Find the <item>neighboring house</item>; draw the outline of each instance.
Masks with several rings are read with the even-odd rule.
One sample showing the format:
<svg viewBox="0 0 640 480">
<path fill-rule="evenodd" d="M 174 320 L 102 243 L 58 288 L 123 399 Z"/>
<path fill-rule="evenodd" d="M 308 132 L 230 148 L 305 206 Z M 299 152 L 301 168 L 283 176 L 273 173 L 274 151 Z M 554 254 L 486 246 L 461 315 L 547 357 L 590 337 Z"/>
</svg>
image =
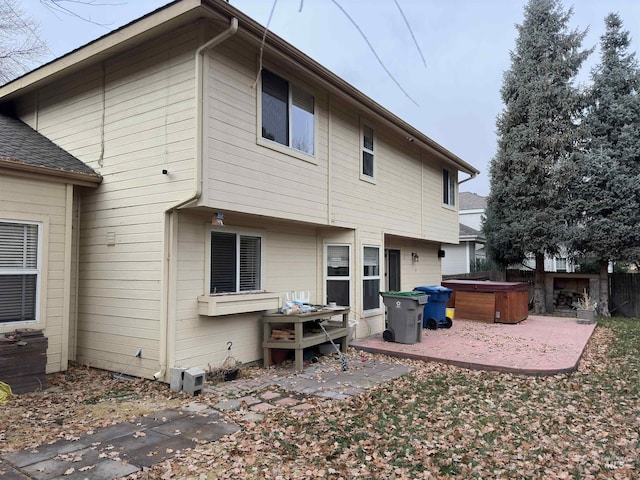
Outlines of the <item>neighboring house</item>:
<svg viewBox="0 0 640 480">
<path fill-rule="evenodd" d="M 20 121 L 0 113 L 0 333 L 13 332 L 16 328 L 35 327 L 42 329 L 48 340 L 46 372 L 53 372 L 66 369 L 69 352 L 75 349 L 75 306 L 77 287 L 75 272 L 78 247 L 78 199 L 83 187 L 95 188 L 102 178 L 93 170 Z"/>
<path fill-rule="evenodd" d="M 49 326 L 52 308 L 68 301 L 70 337 L 68 357 L 100 368 L 167 380 L 171 366 L 207 367 L 221 365 L 227 353 L 227 342 L 232 340 L 234 357 L 245 362 L 262 359 L 261 313 L 280 307 L 288 291 L 309 291 L 312 303 L 336 302 L 351 307 L 353 318 L 360 322 L 356 335 L 383 331 L 385 311 L 378 292 L 441 283 L 440 245 L 458 240 L 457 174 L 477 175 L 477 170 L 272 33 L 261 50 L 264 28 L 222 0 L 179 0 L 0 87 L 0 108 L 11 109 L 18 118 L 100 174 L 103 180 L 97 189 L 84 189 L 78 203 L 78 232 L 70 231 L 71 194 L 66 190 L 63 228 L 46 227 L 55 242 L 78 240 L 50 257 L 51 266 L 70 270 L 59 276 L 62 301 L 52 301 L 39 318 L 29 321 L 9 319 L 2 328 Z M 20 222 L 41 218 L 23 210 L 21 201 L 3 208 L 5 217 Z M 67 335 L 62 323 L 48 335 Z M 47 184 L 42 187 L 27 197 L 37 197 Z M 45 197 L 46 212 L 54 199 Z M 1 177 L 10 186 L 16 178 Z"/>
<path fill-rule="evenodd" d="M 459 201 L 460 241 L 459 245 L 442 245 L 446 255 L 442 263 L 443 275 L 467 273 L 473 272 L 476 260 L 487 259 L 484 246 L 486 242 L 482 229 L 482 224 L 486 203 L 486 197 L 470 192 L 459 192 Z M 561 248 L 559 255 L 553 257 L 545 255 L 545 272 L 575 272 L 575 265 L 567 253 L 565 248 Z M 524 260 L 522 265 L 514 266 L 514 268 L 527 269 L 535 269 L 535 257 L 530 255 Z"/>
<path fill-rule="evenodd" d="M 482 219 L 486 205 L 486 197 L 468 192 L 460 192 L 459 197 L 459 243 L 455 245 L 443 245 L 444 257 L 442 261 L 442 275 L 464 274 L 474 272 L 477 261 L 486 259 L 485 248 L 486 240 L 482 231 Z"/>
</svg>

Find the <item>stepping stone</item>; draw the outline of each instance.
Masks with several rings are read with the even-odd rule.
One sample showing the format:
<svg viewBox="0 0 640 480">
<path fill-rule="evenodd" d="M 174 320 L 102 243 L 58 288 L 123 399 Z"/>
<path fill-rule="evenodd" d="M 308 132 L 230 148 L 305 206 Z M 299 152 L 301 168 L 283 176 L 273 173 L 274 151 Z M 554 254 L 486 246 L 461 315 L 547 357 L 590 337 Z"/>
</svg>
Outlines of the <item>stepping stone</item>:
<svg viewBox="0 0 640 480">
<path fill-rule="evenodd" d="M 285 406 L 291 406 L 295 405 L 299 403 L 299 401 L 293 398 L 289 397 L 285 397 L 280 399 L 273 402 L 275 404 Z"/>
<path fill-rule="evenodd" d="M 272 405 L 267 403 L 260 403 L 254 405 L 250 407 L 250 410 L 254 412 L 264 412 L 271 409 L 276 408 Z"/>
<path fill-rule="evenodd" d="M 281 394 L 276 392 L 271 391 L 267 391 L 260 395 L 260 397 L 264 400 L 271 400 L 276 398 L 281 397 Z"/>
</svg>

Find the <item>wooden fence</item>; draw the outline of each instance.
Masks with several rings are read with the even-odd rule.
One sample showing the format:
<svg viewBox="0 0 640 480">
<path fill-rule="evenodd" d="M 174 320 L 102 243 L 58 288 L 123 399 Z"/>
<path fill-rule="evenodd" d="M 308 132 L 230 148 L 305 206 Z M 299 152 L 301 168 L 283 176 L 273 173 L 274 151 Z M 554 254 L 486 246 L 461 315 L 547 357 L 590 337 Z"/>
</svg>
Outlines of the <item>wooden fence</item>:
<svg viewBox="0 0 640 480">
<path fill-rule="evenodd" d="M 609 310 L 613 316 L 633 317 L 640 318 L 640 274 L 636 273 L 614 273 L 609 275 Z M 530 284 L 530 295 L 532 295 L 532 286 L 534 282 L 534 271 L 508 270 L 504 272 L 489 271 L 485 272 L 474 272 L 469 274 L 449 275 L 443 276 L 443 280 L 452 279 L 484 280 L 518 282 L 526 282 Z"/>
<path fill-rule="evenodd" d="M 609 275 L 609 308 L 612 315 L 628 317 L 640 317 L 640 274 L 635 273 L 614 273 Z"/>
</svg>

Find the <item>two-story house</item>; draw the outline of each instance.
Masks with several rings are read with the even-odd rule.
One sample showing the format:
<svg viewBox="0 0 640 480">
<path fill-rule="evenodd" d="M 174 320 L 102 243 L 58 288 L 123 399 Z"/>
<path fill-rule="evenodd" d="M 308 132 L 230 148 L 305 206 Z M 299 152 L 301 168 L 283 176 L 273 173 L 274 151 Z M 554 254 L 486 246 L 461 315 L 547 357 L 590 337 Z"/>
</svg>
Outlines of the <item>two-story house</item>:
<svg viewBox="0 0 640 480">
<path fill-rule="evenodd" d="M 441 282 L 440 245 L 458 241 L 457 176 L 475 176 L 479 171 L 271 32 L 261 48 L 265 28 L 223 0 L 183 0 L 172 3 L 0 87 L 0 110 L 12 115 L 89 167 L 85 173 L 101 185 L 66 193 L 68 209 L 65 236 L 47 227 L 48 208 L 22 216 L 20 207 L 1 207 L 0 223 L 39 225 L 37 244 L 63 243 L 65 255 L 56 255 L 55 262 L 70 262 L 62 287 L 43 269 L 37 279 L 37 295 L 43 297 L 49 289 L 63 289 L 55 299 L 66 319 L 49 330 L 50 301 L 46 309 L 41 302 L 30 317 L 4 319 L 1 329 L 22 327 L 43 328 L 51 339 L 68 327 L 65 344 L 49 343 L 52 351 L 69 348 L 65 356 L 100 368 L 167 380 L 171 366 L 204 367 L 223 363 L 227 342 L 232 340 L 234 357 L 246 362 L 262 358 L 261 313 L 280 307 L 288 291 L 310 292 L 311 303 L 348 305 L 359 324 L 357 335 L 383 331 L 385 311 L 378 292 Z M 24 195 L 37 199 L 44 191 L 40 183 L 23 183 Z M 0 171 L 0 193 L 16 181 L 9 171 Z M 48 371 L 66 368 L 52 360 Z"/>
</svg>

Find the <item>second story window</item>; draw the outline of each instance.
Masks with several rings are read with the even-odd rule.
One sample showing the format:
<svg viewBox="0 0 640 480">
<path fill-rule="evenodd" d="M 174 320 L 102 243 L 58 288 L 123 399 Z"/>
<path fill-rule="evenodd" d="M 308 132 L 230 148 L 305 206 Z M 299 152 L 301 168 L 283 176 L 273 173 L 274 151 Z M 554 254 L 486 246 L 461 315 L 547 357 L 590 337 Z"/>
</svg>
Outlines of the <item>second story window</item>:
<svg viewBox="0 0 640 480">
<path fill-rule="evenodd" d="M 362 163 L 361 174 L 366 177 L 374 178 L 374 129 L 366 125 L 362 125 Z"/>
<path fill-rule="evenodd" d="M 457 181 L 457 172 L 445 169 L 443 169 L 443 204 L 453 207 L 455 206 L 456 187 Z"/>
<path fill-rule="evenodd" d="M 280 144 L 300 151 L 310 155 L 314 155 L 315 139 L 315 101 L 314 96 L 270 71 L 263 69 L 262 74 L 262 137 Z"/>
</svg>

